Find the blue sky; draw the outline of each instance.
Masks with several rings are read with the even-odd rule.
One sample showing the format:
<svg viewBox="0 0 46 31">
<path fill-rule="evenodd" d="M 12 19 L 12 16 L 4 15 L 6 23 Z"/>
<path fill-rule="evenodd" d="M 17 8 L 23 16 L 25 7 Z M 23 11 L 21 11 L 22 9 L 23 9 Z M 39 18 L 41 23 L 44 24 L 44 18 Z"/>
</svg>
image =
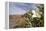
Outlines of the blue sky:
<svg viewBox="0 0 46 31">
<path fill-rule="evenodd" d="M 29 3 L 20 3 L 10 2 L 9 5 L 9 15 L 22 15 L 26 13 L 30 10 L 33 10 L 37 8 L 36 5 L 37 4 Z"/>
</svg>

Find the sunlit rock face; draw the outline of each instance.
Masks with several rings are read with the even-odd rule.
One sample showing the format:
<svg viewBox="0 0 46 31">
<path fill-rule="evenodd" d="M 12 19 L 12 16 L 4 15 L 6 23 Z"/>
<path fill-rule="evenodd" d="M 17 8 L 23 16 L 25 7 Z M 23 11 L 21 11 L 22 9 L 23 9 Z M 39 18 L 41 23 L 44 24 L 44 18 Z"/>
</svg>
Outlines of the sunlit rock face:
<svg viewBox="0 0 46 31">
<path fill-rule="evenodd" d="M 32 17 L 36 17 L 40 18 L 42 16 L 39 14 L 39 10 L 35 11 L 37 10 L 32 10 L 33 15 L 32 16 Z"/>
<path fill-rule="evenodd" d="M 37 17 L 36 14 L 35 10 L 32 10 L 33 15 L 31 16 L 33 17 Z"/>
</svg>

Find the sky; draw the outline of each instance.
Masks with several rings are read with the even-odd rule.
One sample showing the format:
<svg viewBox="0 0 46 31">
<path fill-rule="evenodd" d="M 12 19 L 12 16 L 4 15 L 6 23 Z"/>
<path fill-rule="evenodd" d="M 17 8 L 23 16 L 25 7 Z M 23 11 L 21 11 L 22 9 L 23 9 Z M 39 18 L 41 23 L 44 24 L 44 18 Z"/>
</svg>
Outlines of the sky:
<svg viewBox="0 0 46 31">
<path fill-rule="evenodd" d="M 29 3 L 22 3 L 10 2 L 9 5 L 9 15 L 23 15 L 29 11 L 30 10 L 35 10 L 37 8 L 36 5 L 37 4 Z"/>
</svg>

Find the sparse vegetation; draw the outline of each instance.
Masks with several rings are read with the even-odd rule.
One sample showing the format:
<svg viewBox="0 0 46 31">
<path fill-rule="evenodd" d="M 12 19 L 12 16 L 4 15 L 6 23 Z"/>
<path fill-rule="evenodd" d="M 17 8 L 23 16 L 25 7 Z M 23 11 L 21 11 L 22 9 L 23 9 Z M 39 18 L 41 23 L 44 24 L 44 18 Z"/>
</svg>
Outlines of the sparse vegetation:
<svg viewBox="0 0 46 31">
<path fill-rule="evenodd" d="M 32 17 L 33 13 L 31 12 L 30 11 L 27 13 L 23 15 L 19 15 L 18 17 L 16 14 L 15 16 L 10 16 L 9 21 L 11 20 L 11 18 L 14 19 L 15 23 L 13 22 L 14 25 L 13 28 L 30 28 L 30 27 L 43 27 L 44 26 L 44 5 L 37 6 L 39 8 L 39 12 L 38 13 L 41 16 L 40 18 L 39 17 Z M 42 6 L 40 7 L 40 6 Z M 13 18 L 14 17 L 14 18 Z"/>
</svg>

